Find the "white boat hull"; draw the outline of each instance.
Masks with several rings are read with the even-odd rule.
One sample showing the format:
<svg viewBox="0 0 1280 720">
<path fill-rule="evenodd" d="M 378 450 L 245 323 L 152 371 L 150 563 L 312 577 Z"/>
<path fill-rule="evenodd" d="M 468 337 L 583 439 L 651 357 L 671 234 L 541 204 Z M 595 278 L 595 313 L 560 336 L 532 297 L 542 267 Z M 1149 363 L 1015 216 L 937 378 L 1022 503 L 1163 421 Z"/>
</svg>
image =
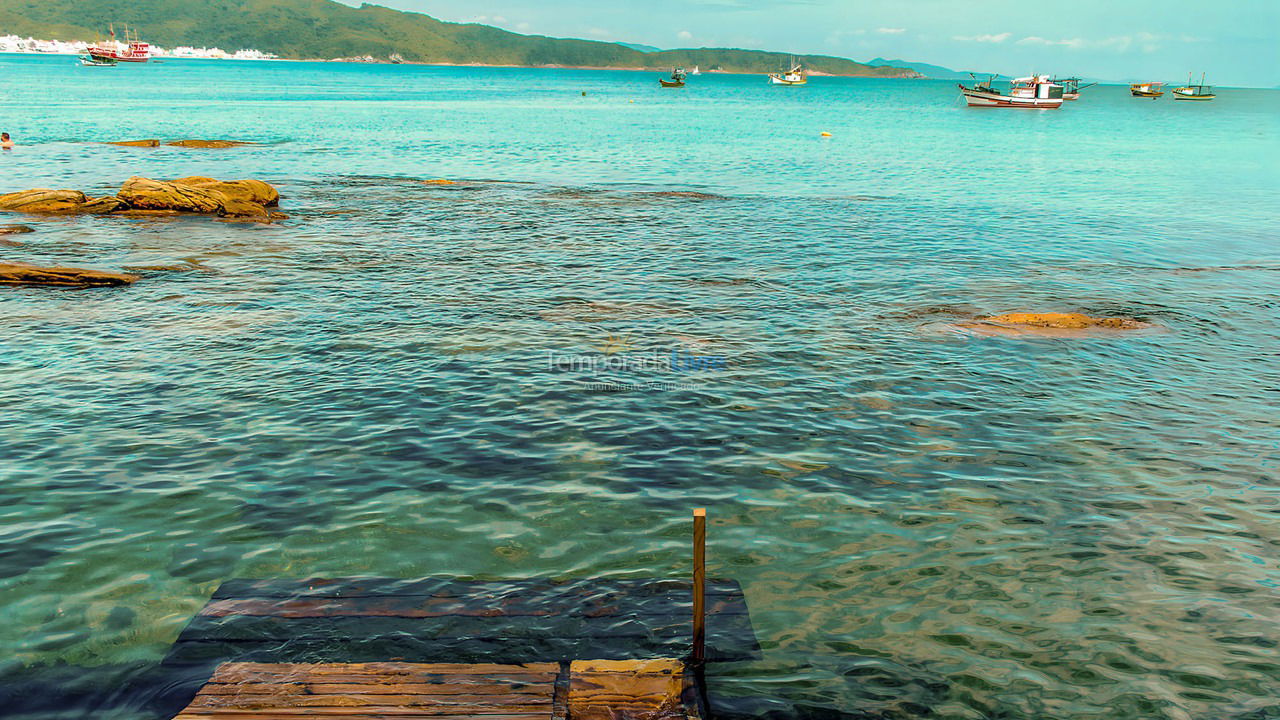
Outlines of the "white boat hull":
<svg viewBox="0 0 1280 720">
<path fill-rule="evenodd" d="M 770 75 L 769 78 L 771 84 L 785 86 L 799 86 L 807 84 L 807 78 L 797 79 L 794 80 L 781 77 L 774 75 Z"/>
<path fill-rule="evenodd" d="M 961 86 L 961 91 L 968 105 L 972 107 L 1006 107 L 1036 109 L 1051 109 L 1060 108 L 1065 100 L 1061 98 L 1041 98 L 1012 96 L 978 92 Z"/>
</svg>

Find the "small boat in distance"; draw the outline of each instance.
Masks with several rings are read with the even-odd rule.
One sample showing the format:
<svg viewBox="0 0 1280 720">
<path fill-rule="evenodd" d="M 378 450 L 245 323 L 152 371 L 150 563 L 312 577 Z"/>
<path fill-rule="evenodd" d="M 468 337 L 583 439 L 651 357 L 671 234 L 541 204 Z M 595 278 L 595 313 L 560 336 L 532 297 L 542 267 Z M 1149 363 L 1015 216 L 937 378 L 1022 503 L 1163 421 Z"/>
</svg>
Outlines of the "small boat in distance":
<svg viewBox="0 0 1280 720">
<path fill-rule="evenodd" d="M 135 30 L 131 35 L 127 25 L 124 29 L 125 41 L 121 43 L 115 39 L 114 28 L 112 24 L 109 28 L 111 40 L 105 43 L 96 43 L 87 49 L 88 55 L 95 60 L 106 62 L 147 62 L 150 57 L 150 44 L 140 41 Z"/>
<path fill-rule="evenodd" d="M 686 74 L 683 68 L 673 68 L 671 75 L 669 80 L 660 78 L 659 80 L 661 87 L 670 87 L 679 88 L 685 86 L 685 82 Z"/>
<path fill-rule="evenodd" d="M 1063 98 L 1066 100 L 1078 100 L 1081 90 L 1096 85 L 1097 83 L 1089 83 L 1082 86 L 1083 79 L 1078 77 L 1060 78 L 1050 78 L 1050 82 L 1063 85 Z"/>
<path fill-rule="evenodd" d="M 80 66 L 93 67 L 114 67 L 118 64 L 116 60 L 112 59 L 99 59 L 89 55 L 78 57 Z"/>
<path fill-rule="evenodd" d="M 688 74 L 691 75 L 696 76 L 701 74 L 700 71 L 699 66 L 695 66 L 692 70 L 690 70 Z"/>
<path fill-rule="evenodd" d="M 1174 88 L 1173 92 L 1175 100 L 1189 100 L 1206 101 L 1213 100 L 1216 96 L 1213 92 L 1211 87 L 1204 84 L 1205 74 L 1202 72 L 1202 77 L 1201 84 L 1195 85 L 1191 84 L 1191 75 L 1189 72 L 1188 83 L 1185 87 Z"/>
<path fill-rule="evenodd" d="M 994 76 L 983 82 L 975 82 L 974 87 L 967 87 L 962 84 L 957 84 L 969 107 L 1007 107 L 1037 109 L 1059 109 L 1063 103 L 1063 86 L 1049 80 L 1047 75 L 1033 75 L 1012 80 L 1008 94 L 1003 94 L 990 86 Z"/>
<path fill-rule="evenodd" d="M 1135 83 L 1131 85 L 1131 95 L 1135 97 L 1150 98 L 1152 99 L 1161 97 L 1164 93 L 1162 88 L 1164 84 L 1163 82 L 1147 82 L 1143 83 Z"/>
<path fill-rule="evenodd" d="M 788 86 L 801 86 L 807 84 L 807 72 L 799 62 L 798 64 L 793 56 L 790 66 L 790 69 L 784 72 L 772 73 L 768 75 L 769 82 L 773 85 Z"/>
</svg>

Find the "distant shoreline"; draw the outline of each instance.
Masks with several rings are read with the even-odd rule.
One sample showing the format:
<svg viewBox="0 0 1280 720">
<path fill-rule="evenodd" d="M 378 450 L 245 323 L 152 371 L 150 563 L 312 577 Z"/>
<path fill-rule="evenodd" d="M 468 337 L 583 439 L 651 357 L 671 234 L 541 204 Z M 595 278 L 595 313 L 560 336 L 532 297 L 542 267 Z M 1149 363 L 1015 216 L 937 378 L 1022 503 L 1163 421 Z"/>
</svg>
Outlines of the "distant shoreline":
<svg viewBox="0 0 1280 720">
<path fill-rule="evenodd" d="M 626 67 L 552 64 L 546 65 L 530 65 L 405 61 L 397 64 L 386 59 L 338 58 L 237 58 L 229 55 L 224 57 L 172 56 L 151 57 L 151 61 L 166 61 L 171 60 L 220 62 L 225 61 L 248 62 L 290 62 L 358 65 L 397 65 L 437 67 L 531 69 L 570 69 L 639 72 L 666 72 L 670 70 L 670 66 L 657 66 L 653 67 L 631 66 Z M 855 77 L 896 80 L 920 80 L 937 79 L 921 75 L 917 77 L 898 75 L 852 74 L 831 73 L 820 71 L 808 71 L 809 77 Z M 40 56 L 51 57 L 79 57 L 81 52 L 46 52 L 0 51 L 0 55 Z M 762 75 L 768 73 L 718 70 L 699 70 L 702 75 Z"/>
</svg>

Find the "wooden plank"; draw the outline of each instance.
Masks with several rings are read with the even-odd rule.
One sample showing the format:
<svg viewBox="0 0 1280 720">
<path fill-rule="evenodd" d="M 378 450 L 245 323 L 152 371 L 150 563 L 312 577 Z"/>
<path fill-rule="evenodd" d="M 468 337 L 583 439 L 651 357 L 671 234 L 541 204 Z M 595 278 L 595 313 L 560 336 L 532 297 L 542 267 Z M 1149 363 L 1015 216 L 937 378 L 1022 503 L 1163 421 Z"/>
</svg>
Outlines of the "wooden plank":
<svg viewBox="0 0 1280 720">
<path fill-rule="evenodd" d="M 570 675 L 569 713 L 573 720 L 672 720 L 687 718 L 684 701 L 684 666 L 680 661 L 669 659 L 651 660 L 603 661 L 576 661 L 571 664 Z"/>
<path fill-rule="evenodd" d="M 210 683 L 230 683 L 245 682 L 249 678 L 259 678 L 256 682 L 269 682 L 273 679 L 296 681 L 310 681 L 337 676 L 363 676 L 376 679 L 397 678 L 424 678 L 478 676 L 489 678 L 496 675 L 524 678 L 533 677 L 542 680 L 553 680 L 560 670 L 559 663 L 498 664 L 494 663 L 416 663 L 394 662 L 344 663 L 273 663 L 234 662 L 221 664 L 211 676 Z"/>
<path fill-rule="evenodd" d="M 214 592 L 213 599 L 243 598 L 354 597 L 426 596 L 480 599 L 527 598 L 539 601 L 547 597 L 598 597 L 612 595 L 631 598 L 688 596 L 688 602 L 692 603 L 692 584 L 686 580 L 654 578 L 569 580 L 537 579 L 502 581 L 462 581 L 449 578 L 432 578 L 413 580 L 373 577 L 351 577 L 347 578 L 275 579 L 234 579 L 226 581 Z M 707 579 L 706 591 L 708 598 L 719 595 L 742 595 L 741 587 L 736 581 Z"/>
<path fill-rule="evenodd" d="M 287 692 L 301 694 L 344 694 L 348 693 L 369 694 L 525 694 L 550 697 L 555 690 L 546 683 L 523 682 L 491 683 L 480 682 L 489 678 L 476 677 L 476 682 L 467 683 L 457 682 L 458 676 L 444 676 L 449 682 L 435 683 L 401 683 L 395 684 L 345 683 L 260 683 L 208 684 L 201 692 L 207 694 L 254 694 Z"/>
<path fill-rule="evenodd" d="M 687 604 L 679 597 L 562 596 L 535 598 L 525 596 L 507 597 L 448 597 L 399 595 L 382 597 L 354 596 L 241 597 L 213 599 L 198 614 L 206 616 L 250 615 L 284 617 L 317 617 L 372 616 L 429 618 L 453 616 L 472 617 L 555 617 L 668 616 L 680 614 L 687 618 L 693 607 L 692 596 Z M 707 598 L 706 613 L 711 614 L 746 613 L 745 602 L 741 595 L 720 595 Z"/>
<path fill-rule="evenodd" d="M 221 720 L 311 717 L 330 717 L 354 720 L 379 717 L 410 718 L 537 718 L 545 720 L 553 719 L 555 685 L 561 673 L 561 663 L 539 663 L 526 665 L 380 662 L 320 664 L 314 663 L 269 664 L 265 663 L 225 663 L 214 670 L 210 679 L 177 717 L 186 720 Z"/>
</svg>

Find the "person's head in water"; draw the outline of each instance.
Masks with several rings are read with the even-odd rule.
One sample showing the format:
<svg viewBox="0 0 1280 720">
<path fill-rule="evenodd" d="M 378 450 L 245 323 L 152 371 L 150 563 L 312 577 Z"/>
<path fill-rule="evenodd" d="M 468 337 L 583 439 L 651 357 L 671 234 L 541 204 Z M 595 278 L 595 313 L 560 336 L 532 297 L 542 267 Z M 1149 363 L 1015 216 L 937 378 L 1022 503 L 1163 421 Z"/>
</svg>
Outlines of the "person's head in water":
<svg viewBox="0 0 1280 720">
<path fill-rule="evenodd" d="M 8 148 L 13 146 L 13 143 L 8 132 L 2 132 L 0 135 L 0 147 Z"/>
</svg>

